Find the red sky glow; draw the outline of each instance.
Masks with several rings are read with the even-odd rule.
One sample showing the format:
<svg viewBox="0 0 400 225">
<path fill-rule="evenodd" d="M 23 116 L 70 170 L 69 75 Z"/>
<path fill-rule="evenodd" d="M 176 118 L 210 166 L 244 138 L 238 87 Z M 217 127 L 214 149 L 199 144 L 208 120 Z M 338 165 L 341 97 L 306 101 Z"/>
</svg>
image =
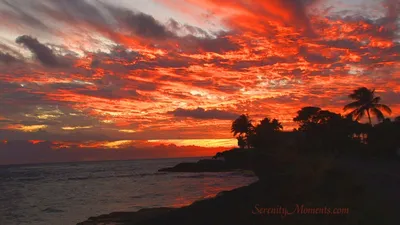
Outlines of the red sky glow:
<svg viewBox="0 0 400 225">
<path fill-rule="evenodd" d="M 0 111 L 0 140 L 20 140 L 36 146 L 53 143 L 49 149 L 96 149 L 119 149 L 128 147 L 147 148 L 162 145 L 177 153 L 154 153 L 154 156 L 197 156 L 201 153 L 212 154 L 199 149 L 231 147 L 236 143 L 230 132 L 230 124 L 239 114 L 246 113 L 255 121 L 267 117 L 279 119 L 287 131 L 297 127 L 292 119 L 302 106 L 315 106 L 341 113 L 344 105 L 349 102 L 347 95 L 353 90 L 362 86 L 374 88 L 384 103 L 392 108 L 392 117 L 400 115 L 400 0 L 291 0 L 161 0 L 135 1 L 47 0 L 39 1 L 17 0 L 0 0 Z"/>
</svg>

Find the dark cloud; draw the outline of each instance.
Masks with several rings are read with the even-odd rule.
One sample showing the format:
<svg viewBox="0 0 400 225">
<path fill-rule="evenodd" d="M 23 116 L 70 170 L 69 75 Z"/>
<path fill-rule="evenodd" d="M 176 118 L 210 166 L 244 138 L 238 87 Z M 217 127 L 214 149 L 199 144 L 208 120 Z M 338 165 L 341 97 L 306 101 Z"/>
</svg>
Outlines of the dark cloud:
<svg viewBox="0 0 400 225">
<path fill-rule="evenodd" d="M 136 84 L 137 90 L 144 91 L 153 91 L 157 90 L 157 84 L 150 82 L 138 82 L 137 86 Z"/>
<path fill-rule="evenodd" d="M 232 120 L 237 118 L 238 114 L 230 112 L 218 110 L 216 109 L 210 110 L 206 110 L 202 108 L 198 108 L 193 110 L 179 108 L 169 113 L 175 116 L 176 117 L 186 117 L 198 119 L 209 119 L 228 120 Z"/>
<path fill-rule="evenodd" d="M 14 0 L 10 1 L 5 0 L 1 0 L 0 5 L 4 5 L 12 9 L 12 11 L 0 11 L 0 13 L 4 15 L 7 19 L 7 17 L 12 17 L 12 18 L 20 21 L 20 24 L 27 25 L 30 27 L 37 29 L 48 31 L 49 29 L 45 24 L 29 12 L 30 3 L 24 1 L 24 2 Z"/>
<path fill-rule="evenodd" d="M 360 36 L 365 37 L 363 41 L 367 41 L 369 37 L 373 37 L 388 40 L 394 40 L 399 37 L 399 30 L 398 21 L 400 13 L 400 0 L 385 0 L 381 2 L 383 2 L 386 9 L 385 15 L 377 19 L 372 19 L 356 14 L 346 15 L 346 12 L 341 11 L 334 15 L 327 17 L 333 21 L 340 21 L 356 28 L 347 34 L 350 36 Z M 359 26 L 362 24 L 364 26 Z"/>
<path fill-rule="evenodd" d="M 70 0 L 66 1 L 62 0 L 51 0 L 51 4 L 55 5 L 64 15 L 67 19 L 72 20 L 79 21 L 83 21 L 87 22 L 91 24 L 99 24 L 97 25 L 103 24 L 103 26 L 108 24 L 107 18 L 101 12 L 97 7 L 91 4 L 85 0 Z"/>
<path fill-rule="evenodd" d="M 175 36 L 167 30 L 165 26 L 160 23 L 151 16 L 140 12 L 136 13 L 129 11 L 124 11 L 120 14 L 114 16 L 122 16 L 124 24 L 129 27 L 135 34 L 146 38 L 163 39 Z"/>
<path fill-rule="evenodd" d="M 18 61 L 18 59 L 11 55 L 7 53 L 4 53 L 0 52 L 0 63 L 9 64 L 14 63 Z"/>
<path fill-rule="evenodd" d="M 307 14 L 307 6 L 308 6 L 314 3 L 319 0 L 282 0 L 280 1 L 283 6 L 283 8 L 288 10 L 292 15 L 294 19 L 292 22 L 299 26 L 303 27 L 309 34 L 313 34 L 311 23 L 309 18 Z"/>
<path fill-rule="evenodd" d="M 391 26 L 392 29 L 397 29 L 398 27 L 396 23 L 399 21 L 397 21 L 400 16 L 400 1 L 398 0 L 385 0 L 384 2 L 384 6 L 385 6 L 387 10 L 386 15 L 386 21 L 388 26 Z"/>
<path fill-rule="evenodd" d="M 109 53 L 101 52 L 92 53 L 93 57 L 93 59 L 90 66 L 93 68 L 105 68 L 110 70 L 117 71 L 122 68 L 115 65 L 123 65 L 123 67 L 129 67 L 125 64 L 128 64 L 134 62 L 138 62 L 141 58 L 142 60 L 143 56 L 137 52 L 129 50 L 125 47 L 121 45 L 117 45 L 112 47 Z M 106 62 L 108 63 L 103 63 Z"/>
<path fill-rule="evenodd" d="M 21 53 L 15 49 L 14 48 L 2 43 L 0 43 L 0 52 L 2 52 L 6 54 L 10 54 L 14 57 L 19 59 L 23 57 Z"/>
<path fill-rule="evenodd" d="M 302 29 L 306 35 L 312 36 L 315 35 L 311 23 L 310 19 L 308 15 L 307 8 L 314 3 L 318 2 L 318 0 L 275 0 L 270 2 L 271 7 L 266 7 L 265 11 L 263 7 L 264 1 L 259 1 L 262 2 L 259 8 L 252 8 L 252 11 L 257 12 L 261 16 L 266 15 L 270 15 L 273 20 L 277 14 L 284 22 L 288 25 L 296 27 Z"/>
<path fill-rule="evenodd" d="M 159 68 L 186 68 L 190 66 L 191 62 L 191 60 L 181 56 L 176 55 L 176 57 L 164 56 L 151 60 L 151 59 L 139 61 L 137 63 L 126 66 L 127 69 L 133 70 L 144 69 L 153 70 Z"/>
<path fill-rule="evenodd" d="M 237 61 L 233 64 L 231 69 L 237 70 L 248 69 L 253 67 L 257 67 L 268 66 L 274 65 L 278 63 L 285 63 L 294 62 L 294 60 L 275 56 L 270 56 L 272 57 L 267 57 L 263 59 L 255 61 L 245 60 Z M 221 66 L 225 66 L 227 65 L 223 65 Z"/>
<path fill-rule="evenodd" d="M 5 114 L 12 114 L 18 112 L 23 112 L 26 107 L 37 105 L 43 105 L 55 103 L 48 100 L 45 94 L 41 92 L 36 92 L 32 90 L 26 88 L 22 88 L 19 84 L 13 83 L 8 83 L 0 82 L 0 105 L 7 105 L 7 107 L 0 107 L 0 113 Z"/>
<path fill-rule="evenodd" d="M 179 23 L 175 20 L 174 19 L 170 19 L 166 25 L 168 29 L 175 33 L 181 33 L 185 35 L 192 35 L 196 36 L 209 37 L 210 35 L 209 33 L 202 29 L 198 27 L 186 24 L 183 24 L 183 25 Z"/>
<path fill-rule="evenodd" d="M 95 90 L 85 90 L 77 91 L 77 93 L 95 97 L 110 99 L 115 99 L 132 98 L 136 98 L 140 96 L 136 91 L 137 90 L 123 90 L 111 88 L 104 87 L 106 88 L 103 88 Z"/>
<path fill-rule="evenodd" d="M 55 54 L 52 49 L 51 49 L 45 45 L 39 42 L 37 39 L 27 35 L 22 35 L 24 36 L 21 36 L 16 39 L 16 43 L 20 44 L 24 46 L 29 49 L 42 64 L 49 67 L 63 67 L 68 65 L 69 63 L 67 60 L 60 57 Z"/>
<path fill-rule="evenodd" d="M 397 54 L 397 56 L 399 52 L 400 54 L 400 43 L 398 43 L 398 44 L 391 47 L 392 48 L 387 49 L 387 53 L 390 54 Z"/>
<path fill-rule="evenodd" d="M 340 48 L 345 49 L 350 49 L 355 50 L 353 49 L 358 49 L 362 46 L 360 42 L 357 42 L 353 40 L 343 39 L 336 39 L 338 40 L 322 41 L 320 43 L 325 45 L 328 47 Z"/>
<path fill-rule="evenodd" d="M 310 52 L 306 47 L 300 47 L 299 51 L 299 55 L 303 57 L 306 61 L 310 63 L 321 64 L 328 64 L 337 62 L 339 59 L 338 57 L 334 58 L 328 58 L 322 55 L 315 53 Z"/>
<path fill-rule="evenodd" d="M 56 91 L 57 90 L 69 90 L 71 91 L 85 89 L 90 88 L 89 85 L 87 85 L 76 83 L 52 83 L 48 85 L 51 89 Z"/>
<path fill-rule="evenodd" d="M 174 36 L 172 32 L 168 31 L 165 26 L 155 19 L 150 15 L 121 8 L 116 7 L 110 4 L 98 2 L 95 4 L 85 0 L 70 0 L 66 1 L 62 0 L 53 0 L 42 3 L 35 3 L 35 9 L 40 12 L 45 13 L 54 19 L 68 23 L 72 25 L 78 24 L 79 26 L 83 22 L 102 32 L 112 34 L 115 27 L 124 28 L 130 31 L 134 34 L 141 37 L 146 38 L 162 39 Z"/>
<path fill-rule="evenodd" d="M 223 33 L 218 33 L 213 36 L 210 35 L 205 31 L 197 27 L 186 25 L 182 25 L 172 19 L 165 25 L 155 19 L 150 15 L 139 12 L 135 12 L 123 9 L 111 7 L 108 4 L 107 8 L 122 26 L 127 28 L 140 37 L 156 39 L 171 39 L 177 41 L 180 47 L 185 51 L 201 50 L 202 51 L 220 53 L 231 51 L 239 50 L 240 46 L 232 41 Z M 182 37 L 178 37 L 177 33 L 184 31 L 187 35 Z M 172 46 L 168 46 L 169 50 Z"/>
<path fill-rule="evenodd" d="M 70 0 L 66 1 L 62 0 L 51 0 L 35 1 L 29 2 L 30 4 L 23 0 L 13 0 L 12 4 L 16 7 L 23 9 L 30 12 L 35 11 L 39 14 L 43 14 L 49 16 L 51 19 L 74 25 L 84 22 L 86 26 L 87 24 L 95 28 L 106 27 L 111 27 L 110 18 L 104 15 L 98 7 L 99 3 L 95 5 L 90 3 L 86 0 Z M 48 22 L 49 21 L 44 21 L 41 23 Z M 38 19 L 35 17 L 36 21 Z"/>
<path fill-rule="evenodd" d="M 92 132 L 84 132 L 75 131 L 71 132 L 59 133 L 49 132 L 45 130 L 49 128 L 45 128 L 35 132 L 25 132 L 17 130 L 10 130 L 0 129 L 0 136 L 6 140 L 42 140 L 61 141 L 59 140 L 68 141 L 85 141 L 89 140 L 98 141 L 109 140 L 110 138 L 106 135 L 105 135 L 100 132 L 96 133 Z"/>
<path fill-rule="evenodd" d="M 391 91 L 387 91 L 387 92 L 378 93 L 381 95 L 383 101 L 386 102 L 390 102 L 392 104 L 400 105 L 400 92 Z"/>
<path fill-rule="evenodd" d="M 60 144 L 47 141 L 38 143 L 35 144 L 27 141 L 10 141 L 7 143 L 0 142 L 0 165 L 9 164 L 25 164 L 38 163 L 61 162 L 86 161 L 89 159 L 98 161 L 105 160 L 121 160 L 145 158 L 164 158 L 166 154 L 170 157 L 201 156 L 208 154 L 212 155 L 214 152 L 221 151 L 221 148 L 206 148 L 191 146 L 177 146 L 173 144 L 162 144 L 151 146 L 141 146 L 141 142 L 133 142 L 133 144 L 111 151 L 101 147 L 97 148 L 81 148 L 77 145 L 81 143 L 77 143 L 67 148 L 58 148 L 55 152 L 54 148 L 60 147 Z"/>
<path fill-rule="evenodd" d="M 223 33 L 210 34 L 204 30 L 200 28 L 186 24 L 180 24 L 172 19 L 166 24 L 161 23 L 152 16 L 141 12 L 136 12 L 126 9 L 120 8 L 104 3 L 93 4 L 84 0 L 72 0 L 68 1 L 58 0 L 52 1 L 29 3 L 29 10 L 35 12 L 42 13 L 53 20 L 63 22 L 82 30 L 82 32 L 86 30 L 88 26 L 117 42 L 120 41 L 115 34 L 117 32 L 124 33 L 129 32 L 133 35 L 143 38 L 142 42 L 149 42 L 153 40 L 162 40 L 169 39 L 177 43 L 181 51 L 192 53 L 198 53 L 199 51 L 221 53 L 239 50 L 241 45 L 236 44 Z M 64 65 L 48 45 L 44 45 L 32 37 L 26 36 L 22 36 L 18 42 L 29 48 L 44 65 L 52 67 L 58 67 Z M 27 12 L 28 6 L 19 1 L 12 3 L 14 7 L 18 7 Z M 158 48 L 170 49 L 175 47 L 165 43 L 158 43 Z M 50 32 L 64 32 L 60 30 L 53 30 Z M 24 21 L 22 25 L 28 25 Z M 93 61 L 95 66 L 97 61 Z M 35 19 L 40 22 L 38 18 Z M 180 34 L 185 36 L 178 36 Z"/>
<path fill-rule="evenodd" d="M 205 87 L 212 86 L 214 82 L 212 81 L 214 80 L 209 79 L 207 80 L 196 80 L 192 82 L 194 83 L 191 83 L 195 86 L 200 87 Z"/>
<path fill-rule="evenodd" d="M 116 7 L 108 4 L 102 5 L 110 12 L 112 16 L 121 26 L 130 31 L 134 34 L 141 37 L 145 38 L 160 39 L 164 39 L 172 37 L 175 37 L 175 34 L 168 30 L 165 25 L 156 20 L 153 16 L 140 12 L 134 12 L 130 10 L 125 9 Z"/>
<path fill-rule="evenodd" d="M 196 38 L 197 40 L 196 41 L 198 46 L 202 51 L 209 52 L 222 53 L 232 51 L 236 51 L 240 49 L 240 45 L 237 44 L 231 41 L 228 37 L 222 36 L 215 38 Z"/>
</svg>

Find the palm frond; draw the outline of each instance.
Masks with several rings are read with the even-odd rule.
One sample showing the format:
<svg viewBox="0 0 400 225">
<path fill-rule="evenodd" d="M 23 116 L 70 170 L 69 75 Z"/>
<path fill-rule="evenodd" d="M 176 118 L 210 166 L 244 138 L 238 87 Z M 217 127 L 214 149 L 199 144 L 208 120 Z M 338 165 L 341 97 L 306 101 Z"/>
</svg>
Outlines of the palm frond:
<svg viewBox="0 0 400 225">
<path fill-rule="evenodd" d="M 378 104 L 381 100 L 381 98 L 380 97 L 376 97 L 372 99 L 371 103 L 374 104 Z"/>
<path fill-rule="evenodd" d="M 369 90 L 369 89 L 365 87 L 361 87 L 353 91 L 348 97 L 355 100 L 359 100 L 364 102 L 368 101 L 372 99 L 374 95 L 374 90 Z"/>
<path fill-rule="evenodd" d="M 365 113 L 366 111 L 362 109 L 357 109 L 354 115 L 355 115 L 355 120 L 357 121 L 361 119 L 365 116 Z"/>
<path fill-rule="evenodd" d="M 363 105 L 362 102 L 358 101 L 357 101 L 350 103 L 344 106 L 344 111 L 348 111 L 348 110 L 357 108 Z"/>
<path fill-rule="evenodd" d="M 352 119 L 355 119 L 356 115 L 356 113 L 358 109 L 354 109 L 354 110 L 347 114 L 346 116 L 351 116 Z"/>
<path fill-rule="evenodd" d="M 372 108 L 371 111 L 371 113 L 377 117 L 378 121 L 383 121 L 385 117 L 384 116 L 382 112 L 378 109 L 376 108 Z"/>
<path fill-rule="evenodd" d="M 393 113 L 392 112 L 392 110 L 387 105 L 381 104 L 374 104 L 374 107 L 380 110 L 382 110 L 389 114 Z"/>
</svg>

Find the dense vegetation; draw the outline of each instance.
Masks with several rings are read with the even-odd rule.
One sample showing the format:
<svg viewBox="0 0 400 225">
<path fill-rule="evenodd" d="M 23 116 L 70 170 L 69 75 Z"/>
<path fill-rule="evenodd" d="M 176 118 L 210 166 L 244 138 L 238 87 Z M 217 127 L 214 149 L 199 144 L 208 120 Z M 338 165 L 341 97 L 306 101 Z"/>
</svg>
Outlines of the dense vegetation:
<svg viewBox="0 0 400 225">
<path fill-rule="evenodd" d="M 265 118 L 255 125 L 248 115 L 240 115 L 232 124 L 231 131 L 238 141 L 238 145 L 241 149 L 248 148 L 261 149 L 266 150 L 271 149 L 294 148 L 300 152 L 317 152 L 339 154 L 360 154 L 364 156 L 380 156 L 389 157 L 398 154 L 400 146 L 400 117 L 397 117 L 393 120 L 385 117 L 384 114 L 391 115 L 391 110 L 388 106 L 381 103 L 381 98 L 375 95 L 375 91 L 363 87 L 353 91 L 348 97 L 354 101 L 344 106 L 345 115 L 340 114 L 312 106 L 302 108 L 298 111 L 296 117 L 292 119 L 300 126 L 292 132 L 285 132 L 281 123 L 276 119 Z M 375 116 L 378 122 L 376 125 L 372 123 L 372 116 Z M 365 117 L 368 119 L 368 123 L 363 123 L 359 122 Z"/>
</svg>

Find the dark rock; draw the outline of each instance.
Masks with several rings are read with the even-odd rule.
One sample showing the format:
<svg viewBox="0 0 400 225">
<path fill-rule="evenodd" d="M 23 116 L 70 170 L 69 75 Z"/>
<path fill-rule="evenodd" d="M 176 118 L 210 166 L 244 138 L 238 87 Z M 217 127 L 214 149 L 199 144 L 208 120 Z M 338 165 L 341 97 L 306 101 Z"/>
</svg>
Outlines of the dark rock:
<svg viewBox="0 0 400 225">
<path fill-rule="evenodd" d="M 135 224 L 148 219 L 163 215 L 176 209 L 172 208 L 169 208 L 161 207 L 163 208 L 158 208 L 142 209 L 136 212 L 115 212 L 108 214 L 95 217 L 91 217 L 87 220 L 76 225 L 98 225 L 100 224 L 105 225 L 110 224 L 108 225 L 131 224 Z"/>
<path fill-rule="evenodd" d="M 234 169 L 224 162 L 225 161 L 219 160 L 209 159 L 205 159 L 203 160 L 199 160 L 198 162 L 194 163 L 180 163 L 177 165 L 173 167 L 169 168 L 163 168 L 157 171 L 162 172 L 221 172 L 230 171 Z"/>
</svg>

